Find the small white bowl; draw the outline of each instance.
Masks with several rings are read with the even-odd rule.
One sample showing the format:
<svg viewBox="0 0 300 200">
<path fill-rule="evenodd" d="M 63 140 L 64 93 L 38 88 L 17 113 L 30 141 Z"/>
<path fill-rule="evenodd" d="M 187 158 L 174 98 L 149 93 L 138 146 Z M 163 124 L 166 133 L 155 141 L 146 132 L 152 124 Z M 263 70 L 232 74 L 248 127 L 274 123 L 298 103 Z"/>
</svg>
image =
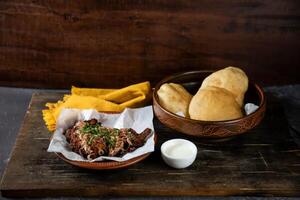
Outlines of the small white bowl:
<svg viewBox="0 0 300 200">
<path fill-rule="evenodd" d="M 165 163 L 174 168 L 180 169 L 185 168 L 189 166 L 195 161 L 197 154 L 197 148 L 195 144 L 187 140 L 183 139 L 172 139 L 163 143 L 161 147 L 161 153 L 162 157 L 165 162 Z"/>
</svg>

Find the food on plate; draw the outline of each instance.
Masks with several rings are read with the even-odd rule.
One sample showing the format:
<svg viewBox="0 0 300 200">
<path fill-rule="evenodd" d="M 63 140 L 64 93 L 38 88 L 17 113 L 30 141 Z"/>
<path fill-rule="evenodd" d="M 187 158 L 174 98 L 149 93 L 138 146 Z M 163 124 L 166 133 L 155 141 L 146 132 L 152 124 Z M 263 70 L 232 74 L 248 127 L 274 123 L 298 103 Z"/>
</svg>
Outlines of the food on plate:
<svg viewBox="0 0 300 200">
<path fill-rule="evenodd" d="M 143 132 L 139 134 L 134 130 L 130 128 L 121 128 L 121 129 L 105 127 L 99 122 L 95 118 L 90 120 L 82 121 L 78 121 L 74 126 L 68 129 L 64 133 L 66 139 L 69 144 L 71 149 L 75 152 L 79 154 L 88 159 L 94 159 L 100 156 L 122 156 L 129 152 L 131 152 L 140 147 L 144 145 L 147 140 L 152 134 L 151 129 L 147 128 Z"/>
<path fill-rule="evenodd" d="M 244 71 L 236 67 L 230 66 L 215 72 L 206 77 L 203 81 L 197 93 L 193 96 L 180 84 L 170 83 L 166 83 L 162 85 L 157 92 L 160 105 L 166 109 L 176 114 L 182 113 L 186 117 L 197 120 L 208 121 L 219 121 L 236 119 L 242 117 L 243 115 L 244 96 L 248 88 L 248 78 Z"/>
<path fill-rule="evenodd" d="M 207 121 L 216 121 L 229 120 L 239 118 L 243 115 L 240 107 L 238 103 L 237 103 L 233 94 L 225 89 L 216 87 L 208 86 L 204 88 L 200 88 L 196 94 L 192 99 L 190 103 L 189 110 L 189 114 L 191 119 Z"/>
<path fill-rule="evenodd" d="M 191 100 L 192 96 L 184 87 L 179 84 L 171 83 L 164 83 L 159 89 L 157 93 L 159 98 L 159 103 L 166 109 L 173 113 L 181 113 L 185 115 L 183 116 L 188 116 L 188 107 Z"/>
<path fill-rule="evenodd" d="M 227 90 L 233 94 L 236 100 L 240 107 L 244 106 L 243 105 L 244 95 L 248 88 L 248 78 L 244 71 L 236 67 L 231 67 L 231 66 L 218 71 L 217 71 L 206 77 L 202 83 L 201 88 L 203 89 L 209 86 L 213 86 L 226 89 Z"/>
</svg>

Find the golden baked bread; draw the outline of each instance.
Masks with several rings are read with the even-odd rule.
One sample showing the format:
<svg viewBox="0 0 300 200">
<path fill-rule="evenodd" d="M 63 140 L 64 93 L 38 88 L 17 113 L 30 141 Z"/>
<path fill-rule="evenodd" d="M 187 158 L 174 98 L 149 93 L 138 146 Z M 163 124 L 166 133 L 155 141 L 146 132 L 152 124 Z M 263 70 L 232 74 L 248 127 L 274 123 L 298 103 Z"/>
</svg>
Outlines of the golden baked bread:
<svg viewBox="0 0 300 200">
<path fill-rule="evenodd" d="M 244 95 L 248 88 L 248 78 L 244 71 L 238 68 L 234 67 L 228 67 L 221 70 L 217 71 L 206 77 L 202 83 L 201 88 L 203 89 L 209 86 L 213 86 L 226 89 L 227 90 L 234 94 L 236 100 L 240 106 L 241 107 L 243 106 L 244 96 Z"/>
<path fill-rule="evenodd" d="M 200 88 L 196 94 L 192 99 L 189 106 L 189 115 L 191 119 L 207 121 L 218 121 L 229 120 L 239 118 L 243 116 L 241 109 L 238 103 L 237 103 L 233 94 L 225 89 L 211 86 L 207 86 L 204 88 Z"/>
<path fill-rule="evenodd" d="M 182 112 L 186 118 L 188 115 L 188 107 L 191 100 L 192 96 L 189 92 L 187 92 L 185 88 L 179 84 L 171 83 L 164 83 L 160 88 L 157 93 L 159 98 L 159 103 L 166 109 L 171 112 L 176 114 L 177 113 Z"/>
</svg>

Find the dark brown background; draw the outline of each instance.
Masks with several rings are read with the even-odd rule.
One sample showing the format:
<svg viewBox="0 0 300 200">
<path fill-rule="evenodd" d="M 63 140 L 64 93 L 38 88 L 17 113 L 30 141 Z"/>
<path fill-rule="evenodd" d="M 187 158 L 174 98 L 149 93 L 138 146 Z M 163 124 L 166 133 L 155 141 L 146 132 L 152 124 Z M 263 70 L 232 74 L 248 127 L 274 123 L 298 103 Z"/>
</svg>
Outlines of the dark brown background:
<svg viewBox="0 0 300 200">
<path fill-rule="evenodd" d="M 67 1 L 56 0 L 32 1 L 18 0 L 10 1 L 1 0 L 0 5 L 0 85 L 30 87 L 63 88 L 69 88 L 72 83 L 78 86 L 103 87 L 120 87 L 129 84 L 146 80 L 150 80 L 154 84 L 165 76 L 177 72 L 200 69 L 215 69 L 229 65 L 241 66 L 251 78 L 264 85 L 299 83 L 300 51 L 300 0 L 294 0 L 183 0 L 120 0 L 89 0 Z"/>
</svg>

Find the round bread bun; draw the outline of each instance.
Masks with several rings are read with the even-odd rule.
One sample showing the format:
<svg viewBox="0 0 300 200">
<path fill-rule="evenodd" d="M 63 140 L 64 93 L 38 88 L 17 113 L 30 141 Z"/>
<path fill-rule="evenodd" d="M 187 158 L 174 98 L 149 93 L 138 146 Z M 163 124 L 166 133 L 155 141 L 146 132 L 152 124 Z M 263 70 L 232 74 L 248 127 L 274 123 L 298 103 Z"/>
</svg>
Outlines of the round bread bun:
<svg viewBox="0 0 300 200">
<path fill-rule="evenodd" d="M 231 66 L 218 71 L 217 71 L 206 77 L 202 83 L 201 88 L 203 89 L 209 86 L 213 86 L 226 89 L 227 90 L 231 92 L 234 96 L 236 100 L 240 107 L 242 107 L 244 103 L 243 104 L 244 99 L 244 95 L 248 88 L 248 78 L 244 71 L 236 67 L 231 67 Z"/>
<path fill-rule="evenodd" d="M 185 117 L 188 117 L 188 107 L 190 102 L 192 98 L 192 96 L 184 87 L 179 84 L 171 83 L 164 83 L 157 92 L 159 98 L 159 102 L 164 108 L 173 113 L 183 113 Z"/>
<path fill-rule="evenodd" d="M 240 107 L 238 103 L 237 103 L 233 94 L 225 89 L 211 86 L 208 86 L 204 88 L 200 88 L 196 94 L 192 99 L 189 106 L 189 115 L 191 119 L 207 121 L 217 121 L 230 120 L 242 117 L 243 115 Z"/>
</svg>

